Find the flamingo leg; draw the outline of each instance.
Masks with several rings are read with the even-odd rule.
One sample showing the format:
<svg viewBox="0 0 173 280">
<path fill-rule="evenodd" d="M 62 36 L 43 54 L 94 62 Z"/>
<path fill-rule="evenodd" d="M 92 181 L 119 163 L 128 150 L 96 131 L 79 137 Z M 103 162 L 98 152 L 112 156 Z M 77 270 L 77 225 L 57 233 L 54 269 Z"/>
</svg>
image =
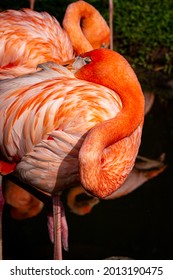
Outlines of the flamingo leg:
<svg viewBox="0 0 173 280">
<path fill-rule="evenodd" d="M 52 242 L 53 244 L 54 242 L 54 259 L 59 260 L 63 259 L 62 258 L 62 244 L 64 249 L 64 250 L 68 251 L 68 227 L 65 214 L 64 208 L 62 203 L 60 200 L 60 195 L 55 195 L 57 196 L 53 196 L 53 214 L 51 210 L 48 216 L 48 223 L 49 235 Z"/>
<path fill-rule="evenodd" d="M 34 8 L 35 0 L 30 0 L 30 9 L 34 10 Z"/>
<path fill-rule="evenodd" d="M 109 20 L 110 34 L 110 49 L 113 50 L 113 17 L 114 7 L 113 0 L 109 0 Z"/>
<path fill-rule="evenodd" d="M 61 239 L 62 241 L 61 234 L 61 206 L 60 197 L 59 195 L 55 195 L 54 197 L 53 195 L 53 216 L 54 234 L 54 259 L 57 260 L 62 260 L 62 246 Z"/>
</svg>

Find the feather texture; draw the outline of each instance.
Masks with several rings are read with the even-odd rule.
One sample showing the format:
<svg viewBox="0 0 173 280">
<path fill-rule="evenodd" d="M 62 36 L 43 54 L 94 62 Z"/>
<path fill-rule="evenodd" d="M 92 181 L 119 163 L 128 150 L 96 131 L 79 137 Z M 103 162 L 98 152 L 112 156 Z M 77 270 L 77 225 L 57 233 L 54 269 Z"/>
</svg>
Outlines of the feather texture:
<svg viewBox="0 0 173 280">
<path fill-rule="evenodd" d="M 2 81 L 0 85 L 0 116 L 1 120 L 0 127 L 1 171 L 3 173 L 2 165 L 6 163 L 6 173 L 14 171 L 21 180 L 44 191 L 54 194 L 81 181 L 85 188 L 90 192 L 99 197 L 105 197 L 109 195 L 121 186 L 133 167 L 140 143 L 144 112 L 144 102 L 141 89 L 135 76 L 125 60 L 118 54 L 109 50 L 100 49 L 83 54 L 81 59 L 85 60 L 85 56 L 90 55 L 93 60 L 92 65 L 97 67 L 96 75 L 96 83 L 83 79 L 86 66 L 82 66 L 81 70 L 75 68 L 73 72 L 62 66 L 52 63 L 44 64 L 39 72 L 17 78 Z M 103 80 L 98 83 L 97 76 L 106 70 L 101 67 L 109 58 L 113 59 L 114 68 L 119 69 L 119 64 L 124 70 L 116 71 L 117 76 L 112 75 L 103 74 Z M 109 84 L 104 75 L 108 75 L 110 82 L 110 86 L 105 87 L 104 83 Z M 130 93 L 129 97 L 125 97 L 125 86 Z M 79 70 L 83 76 L 78 78 Z M 139 108 L 133 108 L 137 102 Z M 122 75 L 123 83 L 119 82 Z M 112 86 L 112 78 L 115 86 Z M 91 79 L 95 79 L 94 75 Z"/>
<path fill-rule="evenodd" d="M 40 13 L 29 9 L 17 10 L 8 10 L 0 13 L 0 79 L 10 78 L 37 71 L 37 65 L 44 62 L 53 61 L 59 63 L 70 60 L 76 55 L 82 52 L 85 52 L 94 48 L 99 48 L 104 44 L 108 45 L 109 43 L 110 32 L 106 22 L 98 11 L 91 5 L 84 1 L 78 1 L 68 6 L 63 22 L 64 28 L 62 28 L 57 20 L 52 16 L 45 12 Z M 99 29 L 93 37 L 93 32 L 97 25 Z"/>
</svg>

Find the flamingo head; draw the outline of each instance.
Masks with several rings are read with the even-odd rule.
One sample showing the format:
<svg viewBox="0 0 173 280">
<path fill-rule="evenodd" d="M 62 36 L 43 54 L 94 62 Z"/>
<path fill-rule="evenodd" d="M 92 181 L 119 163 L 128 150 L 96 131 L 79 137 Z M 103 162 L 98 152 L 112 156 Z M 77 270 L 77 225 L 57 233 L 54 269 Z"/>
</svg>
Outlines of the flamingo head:
<svg viewBox="0 0 173 280">
<path fill-rule="evenodd" d="M 127 92 L 127 88 L 129 91 L 133 86 L 137 87 L 137 91 L 141 91 L 139 83 L 137 78 L 133 70 L 125 58 L 118 53 L 109 49 L 105 49 L 101 48 L 84 53 L 77 57 L 73 65 L 74 70 L 76 78 L 93 82 L 105 86 L 114 90 L 119 94 L 119 91 L 123 92 Z"/>
</svg>

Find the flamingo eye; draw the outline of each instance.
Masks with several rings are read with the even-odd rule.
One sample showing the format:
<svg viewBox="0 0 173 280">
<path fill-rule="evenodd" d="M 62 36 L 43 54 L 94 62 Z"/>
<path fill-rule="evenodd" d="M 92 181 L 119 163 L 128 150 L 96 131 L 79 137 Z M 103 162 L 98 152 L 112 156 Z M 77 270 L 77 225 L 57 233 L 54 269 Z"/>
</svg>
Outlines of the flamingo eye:
<svg viewBox="0 0 173 280">
<path fill-rule="evenodd" d="M 84 57 L 80 56 L 77 56 L 73 64 L 74 73 L 75 72 L 79 70 L 79 69 L 88 64 L 92 61 L 90 57 L 88 56 Z"/>
<path fill-rule="evenodd" d="M 85 64 L 88 64 L 92 61 L 90 57 L 84 57 L 84 60 Z"/>
<path fill-rule="evenodd" d="M 106 43 L 102 43 L 101 48 L 106 48 Z"/>
</svg>

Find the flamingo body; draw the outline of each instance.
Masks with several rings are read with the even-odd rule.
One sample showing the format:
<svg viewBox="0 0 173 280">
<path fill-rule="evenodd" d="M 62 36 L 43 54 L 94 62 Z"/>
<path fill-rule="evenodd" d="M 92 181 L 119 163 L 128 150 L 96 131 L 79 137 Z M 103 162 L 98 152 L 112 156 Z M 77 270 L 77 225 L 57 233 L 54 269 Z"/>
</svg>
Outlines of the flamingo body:
<svg viewBox="0 0 173 280">
<path fill-rule="evenodd" d="M 98 84 L 79 79 L 72 73 L 64 67 L 54 64 L 46 64 L 40 72 L 7 81 L 2 81 L 0 87 L 0 116 L 1 120 L 0 129 L 1 165 L 13 163 L 11 170 L 23 181 L 49 193 L 55 194 L 67 187 L 80 182 L 86 168 L 85 166 L 83 172 L 80 160 L 82 156 L 84 166 L 85 159 L 84 152 L 84 144 L 91 140 L 97 126 L 103 125 L 101 129 L 106 140 L 110 133 L 106 136 L 108 123 L 121 113 L 123 104 L 119 96 L 115 91 Z M 143 117 L 132 132 L 121 138 L 115 143 L 110 142 L 103 150 L 101 161 L 103 173 L 101 178 L 105 177 L 105 181 L 107 181 L 107 186 L 102 188 L 103 182 L 95 176 L 96 170 L 90 168 L 89 181 L 92 181 L 91 186 L 98 179 L 101 191 L 86 187 L 87 183 L 83 183 L 84 187 L 98 197 L 104 197 L 110 194 L 121 186 L 133 167 L 140 143 Z M 90 163 L 97 152 L 92 150 L 90 146 L 89 158 L 87 154 L 87 162 Z M 93 148 L 100 140 L 101 135 L 99 131 L 91 144 Z M 114 54 L 114 52 L 103 50 L 96 51 L 96 53 Z"/>
<path fill-rule="evenodd" d="M 79 180 L 78 167 L 78 152 L 84 138 L 85 133 L 93 127 L 96 123 L 101 122 L 114 116 L 121 108 L 121 101 L 119 97 L 114 95 L 112 91 L 101 86 L 92 84 L 86 81 L 82 81 L 75 78 L 71 72 L 55 64 L 53 68 L 47 68 L 43 71 L 24 77 L 17 78 L 10 81 L 2 81 L 0 86 L 2 93 L 5 88 L 5 93 L 1 95 L 0 116 L 3 120 L 0 125 L 1 137 L 0 144 L 3 155 L 9 162 L 14 162 L 16 158 L 25 160 L 18 164 L 17 170 L 19 170 L 21 165 L 25 165 L 24 169 L 26 172 L 22 177 L 22 181 L 28 172 L 30 173 L 29 177 L 29 181 L 33 179 L 32 185 L 36 186 L 42 185 L 44 190 L 52 193 L 57 183 L 59 189 L 64 183 L 64 176 L 67 185 L 77 179 Z M 60 168 L 62 161 L 64 166 L 61 170 L 62 174 L 60 179 L 56 184 L 57 172 L 57 168 Z M 71 167 L 73 167 L 73 174 L 71 179 Z M 7 83 L 9 89 L 6 91 Z M 90 100 L 94 99 L 94 104 Z M 6 110 L 6 116 L 3 114 Z M 28 171 L 25 170 L 27 165 Z"/>
</svg>

